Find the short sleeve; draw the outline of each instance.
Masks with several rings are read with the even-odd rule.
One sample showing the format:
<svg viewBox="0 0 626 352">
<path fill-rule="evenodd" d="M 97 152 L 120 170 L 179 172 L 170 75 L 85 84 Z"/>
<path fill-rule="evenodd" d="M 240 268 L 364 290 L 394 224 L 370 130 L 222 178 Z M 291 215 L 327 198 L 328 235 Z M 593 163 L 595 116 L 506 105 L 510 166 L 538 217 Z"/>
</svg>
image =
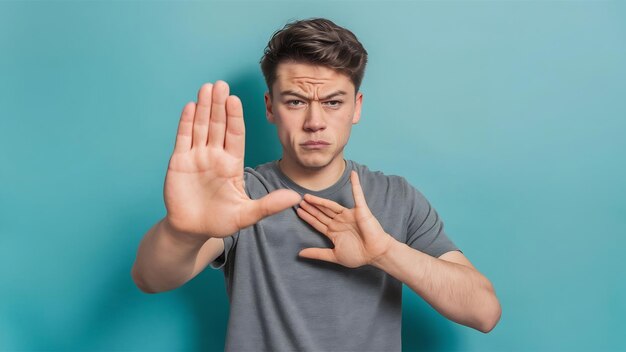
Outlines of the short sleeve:
<svg viewBox="0 0 626 352">
<path fill-rule="evenodd" d="M 407 239 L 406 244 L 413 248 L 430 255 L 434 257 L 438 257 L 447 252 L 456 250 L 460 251 L 458 247 L 449 239 L 444 230 L 444 225 L 438 214 L 421 192 L 407 184 L 408 188 L 408 200 L 410 213 L 409 216 L 407 230 Z"/>
<path fill-rule="evenodd" d="M 213 269 L 222 269 L 226 263 L 231 253 L 234 249 L 236 242 L 239 233 L 235 234 L 235 235 L 223 238 L 224 244 L 224 250 L 221 255 L 217 257 L 214 261 L 208 264 Z"/>
</svg>

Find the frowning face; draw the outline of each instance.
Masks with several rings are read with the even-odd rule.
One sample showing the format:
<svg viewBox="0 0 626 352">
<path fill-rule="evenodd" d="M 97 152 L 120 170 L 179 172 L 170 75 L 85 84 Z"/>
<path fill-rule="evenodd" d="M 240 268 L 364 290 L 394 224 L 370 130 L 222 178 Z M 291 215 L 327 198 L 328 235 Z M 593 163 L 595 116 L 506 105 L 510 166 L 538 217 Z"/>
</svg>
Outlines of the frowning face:
<svg viewBox="0 0 626 352">
<path fill-rule="evenodd" d="M 283 160 L 294 166 L 306 169 L 320 169 L 343 162 L 343 150 L 348 141 L 352 126 L 359 121 L 362 101 L 362 93 L 355 94 L 355 87 L 348 76 L 326 67 L 300 63 L 288 62 L 279 64 L 276 71 L 276 79 L 272 89 L 272 97 L 267 92 L 265 98 L 267 119 L 276 126 L 283 149 Z"/>
</svg>

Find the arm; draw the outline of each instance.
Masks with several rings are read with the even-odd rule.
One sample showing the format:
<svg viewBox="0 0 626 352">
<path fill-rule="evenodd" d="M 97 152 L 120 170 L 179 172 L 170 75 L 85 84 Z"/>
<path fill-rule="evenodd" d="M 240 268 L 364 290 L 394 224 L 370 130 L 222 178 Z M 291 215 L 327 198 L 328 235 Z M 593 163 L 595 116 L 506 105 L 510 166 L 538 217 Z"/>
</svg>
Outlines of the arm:
<svg viewBox="0 0 626 352">
<path fill-rule="evenodd" d="M 223 238 L 211 238 L 207 240 L 176 231 L 169 226 L 166 217 L 152 227 L 146 234 L 142 240 L 139 247 L 136 260 L 131 271 L 132 277 L 137 286 L 145 293 L 154 293 L 166 291 L 179 287 L 194 277 L 203 270 L 224 251 Z"/>
<path fill-rule="evenodd" d="M 439 258 L 435 258 L 430 256 L 394 239 L 392 243 L 386 252 L 372 261 L 372 265 L 388 273 L 408 286 L 419 295 L 441 314 L 460 324 L 465 325 L 486 333 L 492 330 L 500 319 L 501 308 L 493 287 L 489 280 L 474 268 L 461 252 L 455 251 L 446 253 Z"/>
<path fill-rule="evenodd" d="M 158 292 L 173 289 L 183 284 L 195 276 L 224 251 L 223 238 L 230 236 L 240 229 L 251 225 L 263 218 L 293 206 L 300 201 L 300 197 L 295 191 L 283 190 L 275 191 L 258 200 L 251 200 L 245 192 L 243 175 L 245 134 L 242 104 L 236 96 L 229 96 L 229 87 L 225 82 L 219 81 L 214 84 L 203 84 L 198 93 L 198 103 L 188 103 L 181 114 L 174 151 L 169 163 L 164 186 L 164 198 L 167 211 L 166 217 L 150 229 L 141 241 L 131 275 L 137 286 L 145 292 Z"/>
<path fill-rule="evenodd" d="M 368 264 L 380 268 L 404 283 L 424 299 L 439 312 L 451 320 L 484 332 L 490 331 L 499 320 L 501 309 L 490 282 L 474 268 L 461 252 L 450 252 L 442 255 L 440 259 L 432 257 L 396 240 L 384 230 L 368 208 L 356 173 L 352 172 L 351 178 L 355 205 L 354 209 L 347 209 L 335 202 L 306 194 L 297 212 L 300 217 L 331 240 L 335 248 L 308 248 L 301 251 L 300 256 L 308 258 L 329 261 L 349 267 L 356 267 Z"/>
</svg>

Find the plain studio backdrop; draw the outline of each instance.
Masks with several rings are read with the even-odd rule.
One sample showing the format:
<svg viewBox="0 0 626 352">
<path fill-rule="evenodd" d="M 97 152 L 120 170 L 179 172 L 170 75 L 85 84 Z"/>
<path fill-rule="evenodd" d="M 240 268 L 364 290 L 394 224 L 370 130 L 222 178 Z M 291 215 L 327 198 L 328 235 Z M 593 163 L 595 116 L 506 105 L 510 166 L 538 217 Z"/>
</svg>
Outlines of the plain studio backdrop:
<svg viewBox="0 0 626 352">
<path fill-rule="evenodd" d="M 427 196 L 444 221 L 448 235 L 493 283 L 504 310 L 499 325 L 487 335 L 444 319 L 417 295 L 404 287 L 403 344 L 406 351 L 551 351 L 626 350 L 626 283 L 624 251 L 626 244 L 626 5 L 621 2 L 597 1 L 343 2 L 0 2 L 0 350 L 75 350 L 192 351 L 223 350 L 228 307 L 222 272 L 208 269 L 182 288 L 158 295 L 141 294 L 129 276 L 138 243 L 146 231 L 165 214 L 162 187 L 181 108 L 194 98 L 202 82 L 224 79 L 243 100 L 247 132 L 247 166 L 279 158 L 280 150 L 274 128 L 265 121 L 263 103 L 264 82 L 257 63 L 271 34 L 290 20 L 325 16 L 354 31 L 371 55 L 363 85 L 364 111 L 347 148 L 347 157 L 389 174 L 402 175 Z"/>
</svg>

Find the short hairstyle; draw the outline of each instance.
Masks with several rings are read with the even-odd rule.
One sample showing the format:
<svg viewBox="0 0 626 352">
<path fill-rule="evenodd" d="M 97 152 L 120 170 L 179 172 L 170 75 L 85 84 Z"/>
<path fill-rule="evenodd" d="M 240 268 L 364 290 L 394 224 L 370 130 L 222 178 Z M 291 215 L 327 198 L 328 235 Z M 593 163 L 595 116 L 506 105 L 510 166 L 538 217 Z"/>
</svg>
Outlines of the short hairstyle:
<svg viewBox="0 0 626 352">
<path fill-rule="evenodd" d="M 260 62 L 263 74 L 270 93 L 272 93 L 272 86 L 276 79 L 276 70 L 278 65 L 283 62 L 297 62 L 324 66 L 347 75 L 355 86 L 355 93 L 359 90 L 364 74 L 367 61 L 367 52 L 354 34 L 347 29 L 339 26 L 327 19 L 319 18 L 300 20 L 286 24 L 283 28 L 275 32 L 270 39 Z"/>
</svg>

